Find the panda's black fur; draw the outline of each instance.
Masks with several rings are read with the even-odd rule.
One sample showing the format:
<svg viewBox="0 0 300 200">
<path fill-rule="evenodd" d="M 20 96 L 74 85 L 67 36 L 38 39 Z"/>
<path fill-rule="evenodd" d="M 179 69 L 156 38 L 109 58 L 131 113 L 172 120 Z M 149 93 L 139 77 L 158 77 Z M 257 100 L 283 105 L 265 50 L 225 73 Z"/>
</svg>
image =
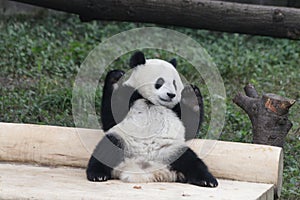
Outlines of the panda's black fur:
<svg viewBox="0 0 300 200">
<path fill-rule="evenodd" d="M 208 187 L 216 187 L 218 183 L 202 160 L 185 144 L 185 140 L 195 137 L 198 131 L 203 118 L 203 103 L 200 91 L 196 86 L 188 85 L 183 88 L 182 83 L 175 83 L 175 78 L 173 82 L 176 93 L 169 92 L 161 99 L 163 104 L 167 97 L 168 102 L 176 98 L 177 87 L 182 87 L 180 102 L 170 106 L 167 102 L 167 106 L 161 105 L 153 100 L 145 98 L 140 92 L 141 90 L 134 88 L 129 84 L 120 83 L 123 76 L 124 72 L 120 70 L 113 70 L 107 73 L 104 86 L 101 109 L 101 118 L 104 132 L 107 134 L 97 145 L 89 161 L 88 166 L 86 171 L 88 180 L 93 181 L 105 181 L 109 179 L 117 178 L 127 182 L 156 182 L 160 181 L 167 182 L 174 181 Z M 128 130 L 140 130 L 133 125 L 126 126 L 126 123 L 133 123 L 132 118 L 139 115 L 149 117 L 150 120 L 157 120 L 164 121 L 166 118 L 166 136 L 160 135 L 150 136 L 147 138 L 139 138 L 137 134 L 142 134 L 143 130 L 132 135 L 127 135 Z M 147 60 L 142 52 L 137 52 L 131 57 L 129 65 L 134 70 L 151 62 Z M 153 87 L 159 89 L 163 85 L 165 80 L 157 80 Z M 159 127 L 153 127 L 147 124 L 148 130 L 160 130 Z M 172 59 L 169 63 L 176 67 L 176 60 Z M 168 135 L 178 130 L 179 135 Z M 158 64 L 166 61 L 158 60 Z M 137 116 L 136 120 L 144 120 Z M 169 118 L 172 122 L 168 122 Z M 121 131 L 125 130 L 125 134 Z M 144 110 L 147 110 L 145 115 Z M 115 114 L 117 111 L 117 118 Z"/>
</svg>

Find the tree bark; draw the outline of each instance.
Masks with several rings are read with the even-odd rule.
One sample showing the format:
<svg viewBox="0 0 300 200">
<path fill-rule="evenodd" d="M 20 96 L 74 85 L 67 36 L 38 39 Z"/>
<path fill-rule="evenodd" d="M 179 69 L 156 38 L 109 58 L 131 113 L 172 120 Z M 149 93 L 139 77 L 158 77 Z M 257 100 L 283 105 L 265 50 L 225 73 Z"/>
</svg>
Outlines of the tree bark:
<svg viewBox="0 0 300 200">
<path fill-rule="evenodd" d="M 163 1 L 149 0 L 42 0 L 14 0 L 21 2 L 45 7 L 68 12 L 78 14 L 83 21 L 98 20 L 109 20 L 152 23 L 181 26 L 200 29 L 205 29 L 217 31 L 242 33 L 294 39 L 300 39 L 300 9 L 292 8 L 254 5 L 228 2 L 222 1 L 200 0 L 167 0 Z"/>
<path fill-rule="evenodd" d="M 253 85 L 249 84 L 244 88 L 246 95 L 239 93 L 234 97 L 233 102 L 243 109 L 248 115 L 251 121 L 253 130 L 253 143 L 271 145 L 276 146 L 283 147 L 285 141 L 285 137 L 292 126 L 292 123 L 288 119 L 288 114 L 289 108 L 297 101 L 280 96 L 278 95 L 269 93 L 263 94 L 260 99 L 259 96 Z"/>
<path fill-rule="evenodd" d="M 222 1 L 229 2 L 233 2 L 249 4 L 263 5 L 276 6 L 290 7 L 299 8 L 300 6 L 300 1 L 298 0 L 220 0 Z"/>
<path fill-rule="evenodd" d="M 47 10 L 42 8 L 33 6 L 26 4 L 15 2 L 10 1 L 6 0 L 0 0 L 0 16 L 8 16 L 21 15 L 38 16 L 44 13 Z"/>
</svg>

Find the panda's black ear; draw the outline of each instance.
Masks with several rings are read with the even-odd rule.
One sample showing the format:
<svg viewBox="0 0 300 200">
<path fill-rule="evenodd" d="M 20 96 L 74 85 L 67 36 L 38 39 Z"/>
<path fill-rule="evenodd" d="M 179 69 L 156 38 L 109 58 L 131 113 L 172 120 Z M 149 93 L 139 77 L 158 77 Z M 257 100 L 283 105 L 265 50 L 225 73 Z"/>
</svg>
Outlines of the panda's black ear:
<svg viewBox="0 0 300 200">
<path fill-rule="evenodd" d="M 139 65 L 147 63 L 146 62 L 146 60 L 144 55 L 143 52 L 139 51 L 138 51 L 134 53 L 130 59 L 129 65 L 132 69 L 133 68 Z"/>
<path fill-rule="evenodd" d="M 177 60 L 174 58 L 169 61 L 176 69 L 177 65 Z"/>
</svg>

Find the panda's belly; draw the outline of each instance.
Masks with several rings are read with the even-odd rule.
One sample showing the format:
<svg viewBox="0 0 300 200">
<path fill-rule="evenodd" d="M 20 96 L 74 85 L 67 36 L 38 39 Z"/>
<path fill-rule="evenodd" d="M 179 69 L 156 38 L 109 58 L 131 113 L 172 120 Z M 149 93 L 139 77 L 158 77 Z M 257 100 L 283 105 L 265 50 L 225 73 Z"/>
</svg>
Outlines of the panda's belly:
<svg viewBox="0 0 300 200">
<path fill-rule="evenodd" d="M 152 105 L 148 104 L 142 99 L 136 101 L 123 121 L 112 128 L 107 132 L 118 134 L 125 142 L 125 156 L 129 158 L 135 158 L 139 157 L 144 158 L 147 160 L 164 161 L 179 148 L 185 143 L 184 138 L 185 130 L 181 121 L 172 110 L 162 106 Z"/>
<path fill-rule="evenodd" d="M 172 182 L 178 180 L 178 174 L 175 172 L 170 170 L 170 164 L 180 156 L 185 146 L 185 141 L 184 137 L 185 131 L 183 124 L 173 111 L 162 106 L 149 105 L 143 100 L 137 100 L 131 108 L 124 120 L 109 130 L 108 133 L 113 133 L 118 135 L 125 141 L 124 160 L 117 166 L 113 168 L 112 177 L 119 179 L 125 182 Z"/>
<path fill-rule="evenodd" d="M 180 151 L 185 144 L 183 141 L 178 141 L 169 139 L 161 138 L 149 138 L 146 140 L 137 139 L 137 138 L 128 137 L 126 140 L 125 157 L 127 158 L 131 158 L 143 160 L 150 161 L 158 162 L 162 164 L 170 164 L 170 162 L 175 160 L 177 152 L 181 152 Z"/>
</svg>

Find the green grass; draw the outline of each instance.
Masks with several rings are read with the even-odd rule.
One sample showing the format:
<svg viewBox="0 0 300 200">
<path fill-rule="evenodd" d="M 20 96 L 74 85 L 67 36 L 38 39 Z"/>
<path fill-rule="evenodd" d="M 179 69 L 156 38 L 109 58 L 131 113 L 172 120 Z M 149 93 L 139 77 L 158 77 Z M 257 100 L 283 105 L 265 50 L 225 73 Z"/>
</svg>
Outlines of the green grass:
<svg viewBox="0 0 300 200">
<path fill-rule="evenodd" d="M 0 20 L 0 121 L 58 125 L 63 126 L 74 126 L 71 101 L 74 81 L 80 65 L 91 50 L 102 41 L 111 36 L 122 31 L 137 27 L 146 26 L 143 24 L 104 22 L 81 23 L 76 16 L 68 15 L 46 15 L 39 18 L 8 18 Z M 185 33 L 200 43 L 209 53 L 218 67 L 224 81 L 227 95 L 227 104 L 226 123 L 221 136 L 222 140 L 246 142 L 251 142 L 251 125 L 247 116 L 242 110 L 232 103 L 232 99 L 238 91 L 242 91 L 244 86 L 249 82 L 253 83 L 260 94 L 270 92 L 296 99 L 297 103 L 290 109 L 290 119 L 294 125 L 288 136 L 284 151 L 285 155 L 284 181 L 282 199 L 300 199 L 300 135 L 299 131 L 300 123 L 300 94 L 299 90 L 300 70 L 300 42 L 282 39 L 276 39 L 265 37 L 220 33 L 181 28 L 167 27 Z M 179 59 L 179 71 L 192 82 L 198 84 L 201 88 L 205 97 L 207 114 L 206 119 L 202 132 L 206 131 L 208 125 L 210 105 L 207 89 L 195 74 L 191 66 L 182 59 Z M 167 59 L 175 55 L 162 51 L 149 50 L 146 55 Z M 127 68 L 128 54 L 115 61 L 110 68 Z M 100 104 L 101 83 L 97 95 L 96 107 L 98 112 Z"/>
</svg>

